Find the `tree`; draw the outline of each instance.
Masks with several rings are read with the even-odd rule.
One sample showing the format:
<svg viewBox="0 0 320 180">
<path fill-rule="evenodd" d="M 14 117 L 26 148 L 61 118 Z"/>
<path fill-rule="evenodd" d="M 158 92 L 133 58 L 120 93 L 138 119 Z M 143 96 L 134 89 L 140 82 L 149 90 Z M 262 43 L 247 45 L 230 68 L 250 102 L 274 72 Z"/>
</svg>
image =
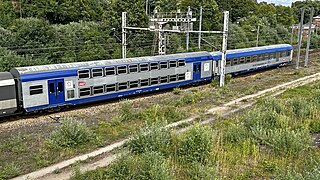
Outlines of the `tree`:
<svg viewBox="0 0 320 180">
<path fill-rule="evenodd" d="M 219 5 L 220 10 L 226 11 L 230 11 L 230 18 L 232 22 L 235 22 L 240 19 L 248 16 L 254 12 L 256 8 L 256 3 L 252 0 L 217 0 L 217 4 Z"/>
</svg>

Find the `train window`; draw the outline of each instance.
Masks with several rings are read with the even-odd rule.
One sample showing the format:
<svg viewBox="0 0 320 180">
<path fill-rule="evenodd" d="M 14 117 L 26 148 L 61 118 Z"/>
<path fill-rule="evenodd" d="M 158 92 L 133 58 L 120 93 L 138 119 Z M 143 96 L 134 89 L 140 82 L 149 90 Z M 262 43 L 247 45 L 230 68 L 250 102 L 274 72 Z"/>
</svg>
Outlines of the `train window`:
<svg viewBox="0 0 320 180">
<path fill-rule="evenodd" d="M 269 54 L 267 53 L 265 54 L 264 55 L 264 60 L 268 60 L 269 58 Z"/>
<path fill-rule="evenodd" d="M 142 64 L 138 65 L 140 66 L 140 71 L 142 72 L 149 71 L 149 64 Z"/>
<path fill-rule="evenodd" d="M 80 91 L 80 97 L 87 96 L 91 95 L 91 88 L 82 88 L 78 91 Z"/>
<path fill-rule="evenodd" d="M 285 51 L 287 52 L 287 56 L 291 56 L 291 51 Z"/>
<path fill-rule="evenodd" d="M 250 63 L 251 61 L 251 56 L 247 56 L 246 59 L 246 63 Z"/>
<path fill-rule="evenodd" d="M 109 84 L 111 85 L 106 85 L 106 92 L 109 93 L 107 92 L 112 92 L 116 91 L 116 84 Z"/>
<path fill-rule="evenodd" d="M 137 88 L 139 85 L 139 81 L 131 81 L 129 84 L 130 88 Z"/>
<path fill-rule="evenodd" d="M 30 90 L 29 88 L 30 92 L 30 95 L 35 95 L 44 93 L 43 92 L 43 85 L 38 85 L 34 86 L 30 86 Z"/>
<path fill-rule="evenodd" d="M 64 91 L 63 84 L 63 82 L 58 82 L 58 86 L 57 89 L 59 93 Z"/>
<path fill-rule="evenodd" d="M 104 87 L 102 86 L 96 86 L 94 87 L 93 88 L 93 93 L 94 95 L 99 94 L 105 93 L 104 92 Z"/>
<path fill-rule="evenodd" d="M 148 86 L 149 86 L 149 79 L 142 79 L 144 80 L 140 80 L 140 85 L 141 87 Z"/>
<path fill-rule="evenodd" d="M 265 60 L 264 59 L 264 54 L 262 54 L 258 56 L 258 60 L 261 61 Z"/>
<path fill-rule="evenodd" d="M 111 75 L 115 75 L 116 74 L 115 67 L 107 67 L 106 69 L 105 67 L 105 72 L 106 76 Z"/>
<path fill-rule="evenodd" d="M 49 90 L 50 94 L 56 93 L 55 92 L 55 83 L 50 83 L 49 86 Z"/>
<path fill-rule="evenodd" d="M 160 83 L 168 83 L 168 76 L 162 76 L 164 77 L 160 77 Z"/>
<path fill-rule="evenodd" d="M 75 91 L 73 90 L 68 90 L 67 93 L 67 99 L 71 99 L 75 97 Z"/>
<path fill-rule="evenodd" d="M 256 62 L 258 60 L 258 56 L 256 55 L 255 54 L 252 58 L 252 62 Z"/>
<path fill-rule="evenodd" d="M 117 69 L 117 73 L 120 74 L 127 74 L 127 66 L 118 66 Z"/>
<path fill-rule="evenodd" d="M 231 66 L 231 59 L 227 59 L 226 61 L 226 65 L 227 67 Z"/>
<path fill-rule="evenodd" d="M 234 58 L 233 61 L 233 65 L 235 65 L 239 64 L 238 61 L 239 63 L 239 58 Z"/>
<path fill-rule="evenodd" d="M 286 57 L 287 56 L 287 52 L 286 51 L 282 51 L 284 52 L 281 52 L 281 57 Z"/>
<path fill-rule="evenodd" d="M 155 85 L 159 83 L 159 78 L 151 78 L 150 81 L 150 85 Z"/>
<path fill-rule="evenodd" d="M 129 65 L 129 73 L 134 73 L 138 72 L 138 65 Z"/>
<path fill-rule="evenodd" d="M 159 69 L 159 65 L 158 62 L 152 62 L 150 65 L 150 70 L 158 70 Z"/>
<path fill-rule="evenodd" d="M 187 65 L 186 64 L 185 60 L 178 60 L 178 65 L 179 67 L 183 66 Z"/>
<path fill-rule="evenodd" d="M 103 77 L 103 69 L 101 68 L 97 69 L 92 69 L 92 77 Z"/>
<path fill-rule="evenodd" d="M 170 75 L 169 77 L 169 81 L 172 82 L 178 81 L 177 80 L 177 75 Z"/>
<path fill-rule="evenodd" d="M 91 78 L 90 77 L 90 71 L 88 70 L 80 70 L 79 69 L 78 74 L 79 79 Z"/>
<path fill-rule="evenodd" d="M 168 67 L 168 62 L 160 62 L 160 69 L 167 69 Z"/>
<path fill-rule="evenodd" d="M 245 62 L 245 57 L 241 57 L 240 60 L 240 64 L 246 63 Z"/>
<path fill-rule="evenodd" d="M 179 74 L 178 76 L 178 80 L 181 81 L 181 80 L 185 80 L 185 74 Z"/>
<path fill-rule="evenodd" d="M 128 88 L 128 83 L 126 82 L 122 82 L 124 83 L 118 83 L 118 89 L 119 91 L 124 90 Z"/>
<path fill-rule="evenodd" d="M 276 54 L 274 53 L 270 53 L 270 59 L 275 59 L 276 58 Z"/>
<path fill-rule="evenodd" d="M 177 67 L 177 61 L 176 60 L 173 60 L 169 61 L 169 66 L 170 68 L 174 68 Z"/>
</svg>

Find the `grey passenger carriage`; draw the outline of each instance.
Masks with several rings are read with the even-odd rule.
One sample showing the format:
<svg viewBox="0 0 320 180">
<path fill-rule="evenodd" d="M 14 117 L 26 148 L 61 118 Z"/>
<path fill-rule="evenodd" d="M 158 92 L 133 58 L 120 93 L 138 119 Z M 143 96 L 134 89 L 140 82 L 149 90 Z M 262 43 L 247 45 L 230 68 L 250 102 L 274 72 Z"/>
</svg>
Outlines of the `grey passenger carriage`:
<svg viewBox="0 0 320 180">
<path fill-rule="evenodd" d="M 103 100 L 171 88 L 210 80 L 215 77 L 219 77 L 217 65 L 222 56 L 220 52 L 195 52 L 161 56 L 130 58 L 126 59 L 108 60 L 37 66 L 13 68 L 9 73 L 0 73 L 0 116 L 6 116 L 14 113 L 29 112 L 81 104 Z M 226 72 L 235 74 L 283 64 L 290 63 L 292 59 L 292 45 L 278 45 L 234 50 L 227 51 Z"/>
</svg>

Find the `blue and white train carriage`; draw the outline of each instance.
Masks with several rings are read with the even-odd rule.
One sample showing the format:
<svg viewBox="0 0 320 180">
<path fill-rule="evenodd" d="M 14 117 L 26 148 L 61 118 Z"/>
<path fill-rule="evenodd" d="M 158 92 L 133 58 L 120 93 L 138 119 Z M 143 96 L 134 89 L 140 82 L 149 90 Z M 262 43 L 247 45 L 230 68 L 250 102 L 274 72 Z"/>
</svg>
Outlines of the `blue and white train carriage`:
<svg viewBox="0 0 320 180">
<path fill-rule="evenodd" d="M 143 57 L 113 60 L 108 60 L 62 64 L 25 67 L 13 68 L 10 72 L 0 73 L 0 117 L 16 113 L 37 111 L 42 110 L 65 106 L 81 104 L 147 92 L 176 87 L 203 81 L 208 81 L 217 76 L 217 68 L 218 61 L 221 61 L 221 52 L 215 52 L 211 53 L 205 52 L 188 53 L 149 57 Z M 270 46 L 231 50 L 227 52 L 226 73 L 238 74 L 239 73 L 261 69 L 272 66 L 277 66 L 291 62 L 292 58 L 292 46 L 284 44 Z"/>
<path fill-rule="evenodd" d="M 14 68 L 11 71 L 14 77 L 19 80 L 18 90 L 20 93 L 19 99 L 22 103 L 23 109 L 28 112 L 33 111 L 70 105 L 74 105 L 92 102 L 146 92 L 176 87 L 196 82 L 211 80 L 212 76 L 212 56 L 207 52 L 196 52 L 194 53 L 189 53 L 150 57 L 145 57 L 111 60 L 50 65 Z"/>
</svg>

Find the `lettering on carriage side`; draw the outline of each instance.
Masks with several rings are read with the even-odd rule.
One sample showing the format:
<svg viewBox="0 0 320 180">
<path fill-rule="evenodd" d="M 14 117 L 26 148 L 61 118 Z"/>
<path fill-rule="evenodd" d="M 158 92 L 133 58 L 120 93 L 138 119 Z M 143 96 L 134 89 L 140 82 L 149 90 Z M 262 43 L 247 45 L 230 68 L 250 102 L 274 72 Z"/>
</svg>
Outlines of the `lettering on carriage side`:
<svg viewBox="0 0 320 180">
<path fill-rule="evenodd" d="M 185 80 L 192 80 L 192 73 L 190 72 L 186 72 L 185 75 Z"/>
<path fill-rule="evenodd" d="M 210 63 L 205 63 L 204 66 L 204 71 L 207 72 L 210 70 Z"/>
</svg>

